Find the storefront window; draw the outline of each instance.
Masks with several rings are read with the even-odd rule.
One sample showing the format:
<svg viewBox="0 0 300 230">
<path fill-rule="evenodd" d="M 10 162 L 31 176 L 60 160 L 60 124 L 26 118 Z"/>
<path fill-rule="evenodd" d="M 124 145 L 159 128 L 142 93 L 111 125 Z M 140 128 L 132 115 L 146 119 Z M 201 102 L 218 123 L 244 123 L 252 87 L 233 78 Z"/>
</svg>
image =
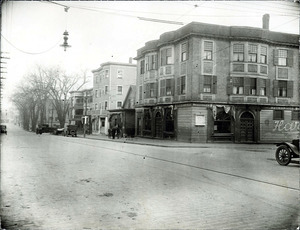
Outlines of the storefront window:
<svg viewBox="0 0 300 230">
<path fill-rule="evenodd" d="M 215 122 L 214 123 L 214 132 L 217 133 L 231 133 L 231 119 L 230 114 L 225 112 L 224 109 L 225 108 L 218 108 L 218 109 Z"/>
</svg>

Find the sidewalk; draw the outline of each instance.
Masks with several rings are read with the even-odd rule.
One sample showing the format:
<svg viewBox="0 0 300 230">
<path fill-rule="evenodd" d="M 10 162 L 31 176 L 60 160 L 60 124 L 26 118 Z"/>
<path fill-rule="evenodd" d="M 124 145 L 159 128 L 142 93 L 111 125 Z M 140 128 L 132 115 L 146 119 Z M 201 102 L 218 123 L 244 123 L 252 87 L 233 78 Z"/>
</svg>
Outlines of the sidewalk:
<svg viewBox="0 0 300 230">
<path fill-rule="evenodd" d="M 119 138 L 113 139 L 103 134 L 90 134 L 85 136 L 85 138 L 90 139 L 106 141 L 117 142 L 132 144 L 146 145 L 163 147 L 180 148 L 213 148 L 211 147 L 218 148 L 230 148 L 253 149 L 274 149 L 277 147 L 273 144 L 261 144 L 255 143 L 245 144 L 241 143 L 223 142 L 218 142 L 198 143 L 194 143 L 182 142 L 174 140 L 162 139 L 146 138 L 142 137 L 124 138 Z M 79 139 L 80 138 L 84 138 L 83 134 L 78 134 Z"/>
</svg>

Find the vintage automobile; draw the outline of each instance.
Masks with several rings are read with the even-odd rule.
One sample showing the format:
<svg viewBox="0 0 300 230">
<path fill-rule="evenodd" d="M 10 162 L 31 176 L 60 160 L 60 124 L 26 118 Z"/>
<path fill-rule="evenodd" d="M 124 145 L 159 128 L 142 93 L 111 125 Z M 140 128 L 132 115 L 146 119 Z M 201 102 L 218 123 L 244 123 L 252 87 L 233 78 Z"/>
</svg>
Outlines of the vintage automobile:
<svg viewBox="0 0 300 230">
<path fill-rule="evenodd" d="M 0 125 L 0 133 L 4 133 L 7 134 L 7 129 L 6 125 Z"/>
<path fill-rule="evenodd" d="M 55 128 L 51 127 L 50 128 L 48 124 L 39 124 L 37 128 L 36 129 L 36 134 L 48 133 L 52 133 Z"/>
<path fill-rule="evenodd" d="M 64 128 L 58 128 L 60 127 L 56 128 L 53 130 L 53 134 L 56 135 L 60 135 L 64 134 L 65 130 Z"/>
<path fill-rule="evenodd" d="M 73 137 L 77 137 L 77 125 L 67 125 L 66 129 L 65 130 L 64 135 L 67 136 L 71 135 Z"/>
<path fill-rule="evenodd" d="M 293 162 L 293 163 L 297 163 L 297 161 L 294 162 L 294 161 L 295 158 L 299 158 L 300 153 L 299 152 L 299 139 L 293 139 L 291 143 L 287 142 L 278 143 L 276 144 L 277 148 L 276 150 L 275 157 L 277 161 L 280 165 L 286 166 L 287 165 L 293 161 Z"/>
</svg>

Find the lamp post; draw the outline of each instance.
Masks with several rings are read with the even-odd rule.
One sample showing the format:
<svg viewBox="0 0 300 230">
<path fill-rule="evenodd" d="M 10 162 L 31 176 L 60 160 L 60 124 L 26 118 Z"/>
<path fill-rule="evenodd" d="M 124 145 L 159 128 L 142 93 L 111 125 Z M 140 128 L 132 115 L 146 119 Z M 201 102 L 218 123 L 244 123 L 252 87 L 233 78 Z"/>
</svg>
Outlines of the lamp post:
<svg viewBox="0 0 300 230">
<path fill-rule="evenodd" d="M 87 116 L 87 92 L 84 93 L 84 99 L 83 97 L 84 101 L 84 123 L 83 121 L 84 125 L 83 123 L 84 138 L 86 137 L 86 130 L 87 118 L 86 114 Z"/>
</svg>

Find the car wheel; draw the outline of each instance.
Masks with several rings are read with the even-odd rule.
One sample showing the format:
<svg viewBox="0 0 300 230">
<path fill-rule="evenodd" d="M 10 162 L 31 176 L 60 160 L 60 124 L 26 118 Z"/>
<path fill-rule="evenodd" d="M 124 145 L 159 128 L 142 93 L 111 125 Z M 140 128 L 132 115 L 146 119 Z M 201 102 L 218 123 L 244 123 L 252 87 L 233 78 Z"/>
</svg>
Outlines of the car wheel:
<svg viewBox="0 0 300 230">
<path fill-rule="evenodd" d="M 275 156 L 278 163 L 281 165 L 285 166 L 289 164 L 291 160 L 291 155 L 290 151 L 287 146 L 283 145 L 282 145 L 277 148 Z"/>
</svg>

